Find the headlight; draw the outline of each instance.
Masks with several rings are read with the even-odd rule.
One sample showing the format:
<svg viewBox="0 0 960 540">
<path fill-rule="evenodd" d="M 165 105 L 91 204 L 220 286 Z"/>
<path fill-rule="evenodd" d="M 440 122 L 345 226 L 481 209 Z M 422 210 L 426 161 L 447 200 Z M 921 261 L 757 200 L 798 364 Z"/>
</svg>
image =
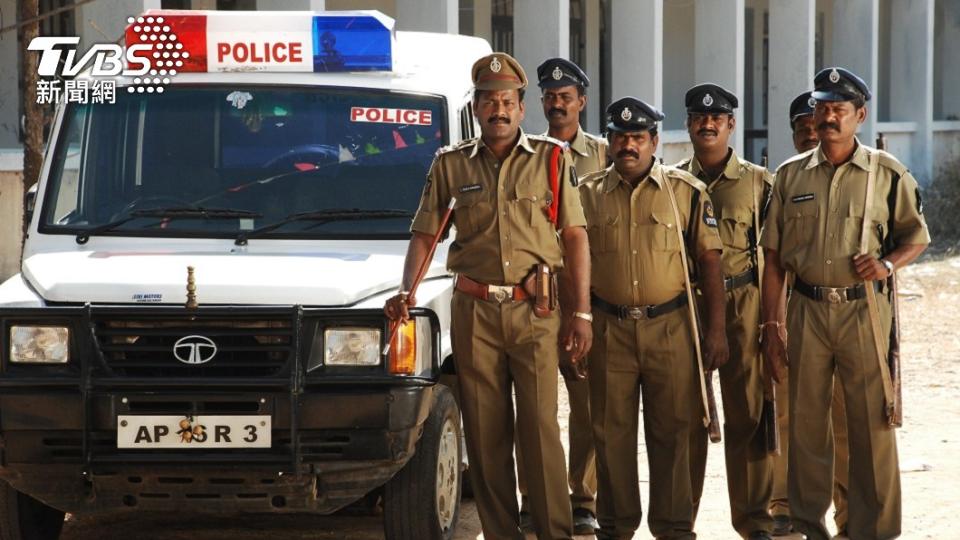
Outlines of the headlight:
<svg viewBox="0 0 960 540">
<path fill-rule="evenodd" d="M 324 330 L 323 338 L 324 364 L 330 366 L 375 366 L 380 364 L 379 346 L 381 341 L 381 330 L 358 327 L 339 327 Z M 308 369 L 318 366 L 310 365 Z"/>
<path fill-rule="evenodd" d="M 69 361 L 69 329 L 65 327 L 39 326 L 12 326 L 10 332 L 10 363 L 63 364 Z"/>
</svg>

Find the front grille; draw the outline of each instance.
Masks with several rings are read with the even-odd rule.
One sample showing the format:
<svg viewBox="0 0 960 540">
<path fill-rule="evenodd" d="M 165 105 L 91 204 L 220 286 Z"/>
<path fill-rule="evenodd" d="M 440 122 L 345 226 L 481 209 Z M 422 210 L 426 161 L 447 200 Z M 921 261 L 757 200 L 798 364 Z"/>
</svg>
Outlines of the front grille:
<svg viewBox="0 0 960 540">
<path fill-rule="evenodd" d="M 293 355 L 295 343 L 292 322 L 286 318 L 247 320 L 239 319 L 171 317 L 167 318 L 94 320 L 97 343 L 109 368 L 115 375 L 129 377 L 259 377 L 279 374 Z M 193 338 L 181 341 L 190 336 L 199 336 L 216 345 L 216 353 L 207 360 L 213 350 L 204 340 Z M 206 360 L 202 363 L 187 363 L 183 360 Z M 175 344 L 182 343 L 175 354 Z M 188 347 L 201 342 L 202 347 Z"/>
</svg>

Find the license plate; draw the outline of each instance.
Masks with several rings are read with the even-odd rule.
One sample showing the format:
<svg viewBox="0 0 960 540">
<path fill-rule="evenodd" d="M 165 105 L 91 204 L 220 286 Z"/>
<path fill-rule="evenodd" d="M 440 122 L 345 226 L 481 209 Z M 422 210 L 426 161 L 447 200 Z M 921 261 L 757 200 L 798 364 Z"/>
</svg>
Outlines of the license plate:
<svg viewBox="0 0 960 540">
<path fill-rule="evenodd" d="M 127 449 L 194 449 L 217 448 L 269 448 L 271 444 L 271 417 L 267 415 L 227 415 L 223 416 L 211 415 L 185 416 L 169 415 L 157 416 L 135 415 L 119 415 L 117 421 L 117 447 Z"/>
</svg>

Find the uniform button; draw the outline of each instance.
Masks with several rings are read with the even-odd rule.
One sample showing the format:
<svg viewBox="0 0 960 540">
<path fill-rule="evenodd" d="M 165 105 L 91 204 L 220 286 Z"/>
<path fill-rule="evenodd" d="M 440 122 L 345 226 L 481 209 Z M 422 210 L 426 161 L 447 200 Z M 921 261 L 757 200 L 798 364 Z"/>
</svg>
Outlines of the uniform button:
<svg viewBox="0 0 960 540">
<path fill-rule="evenodd" d="M 668 223 L 667 225 L 666 223 L 666 227 L 669 229 L 672 228 L 673 224 Z"/>
<path fill-rule="evenodd" d="M 632 254 L 635 255 L 637 254 L 637 250 L 632 250 Z"/>
<path fill-rule="evenodd" d="M 505 261 L 504 265 L 507 266 L 511 265 L 510 264 L 510 262 L 509 261 Z"/>
<path fill-rule="evenodd" d="M 637 228 L 637 222 L 636 224 L 635 222 L 630 225 L 635 228 L 636 226 Z"/>
<path fill-rule="evenodd" d="M 638 281 L 634 280 L 636 281 L 633 281 L 633 285 L 636 286 L 638 286 Z"/>
<path fill-rule="evenodd" d="M 828 259 L 827 258 L 826 263 L 827 265 L 831 265 L 832 264 L 832 260 Z"/>
<path fill-rule="evenodd" d="M 503 210 L 505 211 L 502 211 L 502 215 L 506 216 L 507 215 L 507 211 Z"/>
</svg>

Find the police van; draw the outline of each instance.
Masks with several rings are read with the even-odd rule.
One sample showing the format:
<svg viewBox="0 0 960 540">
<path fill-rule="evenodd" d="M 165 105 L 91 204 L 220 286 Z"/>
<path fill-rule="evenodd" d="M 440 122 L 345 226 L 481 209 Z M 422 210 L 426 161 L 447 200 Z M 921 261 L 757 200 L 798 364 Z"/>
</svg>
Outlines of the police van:
<svg viewBox="0 0 960 540">
<path fill-rule="evenodd" d="M 475 134 L 469 66 L 491 50 L 486 41 L 472 37 L 394 31 L 392 20 L 377 12 L 221 12 L 155 10 L 127 20 L 126 45 L 147 45 L 148 72 L 116 78 L 115 103 L 61 105 L 57 111 L 28 228 L 21 273 L 0 285 L 0 539 L 57 539 L 65 512 L 81 515 L 121 511 L 302 512 L 331 513 L 367 496 L 382 496 L 386 538 L 451 538 L 458 516 L 463 465 L 459 412 L 449 388 L 439 383 L 442 365 L 450 359 L 449 320 L 450 279 L 445 270 L 447 244 L 441 244 L 418 294 L 412 321 L 394 333 L 381 308 L 400 284 L 411 219 L 436 150 Z"/>
</svg>

